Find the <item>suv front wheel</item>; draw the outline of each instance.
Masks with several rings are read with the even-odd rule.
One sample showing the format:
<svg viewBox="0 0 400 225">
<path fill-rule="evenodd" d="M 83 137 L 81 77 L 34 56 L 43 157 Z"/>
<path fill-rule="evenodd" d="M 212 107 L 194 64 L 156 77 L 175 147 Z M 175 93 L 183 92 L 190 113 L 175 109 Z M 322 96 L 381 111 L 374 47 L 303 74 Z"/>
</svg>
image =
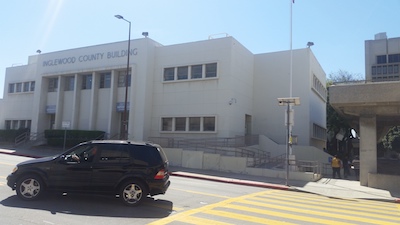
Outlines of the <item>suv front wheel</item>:
<svg viewBox="0 0 400 225">
<path fill-rule="evenodd" d="M 42 192 L 44 192 L 44 184 L 41 179 L 41 178 L 36 175 L 25 175 L 18 180 L 16 186 L 16 190 L 18 197 L 19 197 L 24 200 L 35 200 L 41 196 Z"/>
<path fill-rule="evenodd" d="M 120 193 L 120 197 L 124 204 L 128 205 L 129 206 L 136 206 L 140 204 L 147 195 L 147 190 L 145 186 L 142 182 L 136 180 L 132 180 L 127 182 L 126 182 L 121 186 Z"/>
</svg>

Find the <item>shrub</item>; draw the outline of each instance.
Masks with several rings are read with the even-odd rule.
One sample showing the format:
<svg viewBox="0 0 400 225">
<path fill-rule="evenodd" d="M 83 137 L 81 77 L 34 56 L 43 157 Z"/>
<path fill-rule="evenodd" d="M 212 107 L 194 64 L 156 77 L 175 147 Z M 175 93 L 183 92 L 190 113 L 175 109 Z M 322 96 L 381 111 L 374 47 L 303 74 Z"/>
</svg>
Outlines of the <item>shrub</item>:
<svg viewBox="0 0 400 225">
<path fill-rule="evenodd" d="M 106 133 L 103 131 L 81 130 L 45 130 L 45 137 L 47 140 L 47 144 L 53 146 L 63 146 L 64 144 L 64 137 L 65 139 L 65 145 L 68 146 L 73 146 L 82 142 L 93 140 L 99 140 L 104 139 Z"/>
</svg>

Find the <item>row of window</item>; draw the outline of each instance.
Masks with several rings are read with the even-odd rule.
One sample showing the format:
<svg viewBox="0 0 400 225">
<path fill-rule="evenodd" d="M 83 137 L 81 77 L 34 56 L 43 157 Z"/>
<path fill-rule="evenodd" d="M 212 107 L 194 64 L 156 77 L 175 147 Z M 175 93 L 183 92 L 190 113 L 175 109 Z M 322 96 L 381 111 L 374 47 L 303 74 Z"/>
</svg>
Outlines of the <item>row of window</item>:
<svg viewBox="0 0 400 225">
<path fill-rule="evenodd" d="M 316 124 L 313 124 L 313 130 L 312 137 L 315 138 L 322 140 L 326 140 L 327 136 L 327 132 L 326 128 L 324 128 Z"/>
<path fill-rule="evenodd" d="M 372 75 L 390 74 L 399 74 L 399 64 L 395 64 L 391 65 L 387 65 L 377 66 L 372 66 Z"/>
<path fill-rule="evenodd" d="M 165 81 L 187 80 L 194 79 L 213 78 L 217 77 L 217 63 L 211 63 L 207 64 L 202 64 L 186 66 L 174 67 L 164 68 L 163 79 Z"/>
<path fill-rule="evenodd" d="M 212 116 L 210 117 L 169 117 L 161 118 L 161 131 L 176 132 L 215 132 L 216 130 L 216 117 Z"/>
<path fill-rule="evenodd" d="M 99 74 L 100 77 L 99 88 L 111 88 L 111 72 L 105 72 Z M 80 79 L 82 79 L 81 88 L 83 90 L 87 90 L 92 88 L 93 76 L 92 74 L 84 74 L 79 76 Z M 66 76 L 68 77 L 63 77 L 65 80 L 65 85 L 64 90 L 67 91 L 73 91 L 75 88 L 75 76 Z M 58 77 L 54 78 L 49 78 L 48 91 L 49 92 L 57 92 L 58 90 Z M 118 87 L 125 87 L 126 75 L 126 71 L 124 72 L 122 71 L 118 73 Z M 128 86 L 132 85 L 131 84 L 131 74 L 129 74 L 128 77 Z"/>
<path fill-rule="evenodd" d="M 26 128 L 31 128 L 31 120 L 6 120 L 5 123 L 5 129 L 8 130 L 14 130 Z"/>
<path fill-rule="evenodd" d="M 314 75 L 313 76 L 313 89 L 319 93 L 320 95 L 321 96 L 322 96 L 325 101 L 327 97 L 327 90 L 318 78 Z"/>
<path fill-rule="evenodd" d="M 9 84 L 8 93 L 13 93 L 30 92 L 34 92 L 35 88 L 35 81 L 31 81 L 29 82 L 11 83 Z"/>
<path fill-rule="evenodd" d="M 392 54 L 388 55 L 378 55 L 377 58 L 377 64 L 381 64 L 392 63 L 400 62 L 400 54 Z"/>
</svg>

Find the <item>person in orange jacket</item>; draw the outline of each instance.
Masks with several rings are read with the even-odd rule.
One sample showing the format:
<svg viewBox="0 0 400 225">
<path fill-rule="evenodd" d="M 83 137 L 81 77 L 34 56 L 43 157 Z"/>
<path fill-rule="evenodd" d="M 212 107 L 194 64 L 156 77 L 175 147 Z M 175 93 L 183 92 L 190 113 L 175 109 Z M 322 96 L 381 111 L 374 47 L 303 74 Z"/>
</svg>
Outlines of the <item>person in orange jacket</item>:
<svg viewBox="0 0 400 225">
<path fill-rule="evenodd" d="M 336 154 L 332 159 L 331 163 L 333 174 L 333 178 L 335 178 L 337 173 L 338 176 L 340 180 L 341 177 L 340 172 L 342 165 L 341 161 L 337 156 Z"/>
</svg>

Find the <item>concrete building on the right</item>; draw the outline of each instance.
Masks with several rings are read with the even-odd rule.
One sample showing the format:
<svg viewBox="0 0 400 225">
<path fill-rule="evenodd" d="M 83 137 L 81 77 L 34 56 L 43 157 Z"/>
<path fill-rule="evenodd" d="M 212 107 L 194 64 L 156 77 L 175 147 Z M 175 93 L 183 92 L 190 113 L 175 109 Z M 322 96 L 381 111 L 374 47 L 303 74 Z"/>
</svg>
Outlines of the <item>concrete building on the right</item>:
<svg viewBox="0 0 400 225">
<path fill-rule="evenodd" d="M 400 38 L 387 38 L 385 33 L 380 33 L 375 35 L 375 39 L 365 41 L 365 82 L 361 83 L 343 84 L 334 85 L 329 88 L 329 95 L 330 103 L 337 112 L 347 118 L 358 132 L 360 139 L 360 184 L 366 186 L 378 188 L 393 191 L 400 193 L 400 177 L 395 174 L 383 174 L 378 172 L 377 145 L 390 128 L 400 125 L 400 90 L 399 68 L 400 60 Z"/>
<path fill-rule="evenodd" d="M 379 82 L 384 81 L 398 81 L 400 76 L 399 65 L 400 67 L 400 37 L 394 38 L 387 38 L 386 33 L 380 33 L 375 35 L 375 40 L 365 40 L 365 77 L 367 81 Z"/>
</svg>

